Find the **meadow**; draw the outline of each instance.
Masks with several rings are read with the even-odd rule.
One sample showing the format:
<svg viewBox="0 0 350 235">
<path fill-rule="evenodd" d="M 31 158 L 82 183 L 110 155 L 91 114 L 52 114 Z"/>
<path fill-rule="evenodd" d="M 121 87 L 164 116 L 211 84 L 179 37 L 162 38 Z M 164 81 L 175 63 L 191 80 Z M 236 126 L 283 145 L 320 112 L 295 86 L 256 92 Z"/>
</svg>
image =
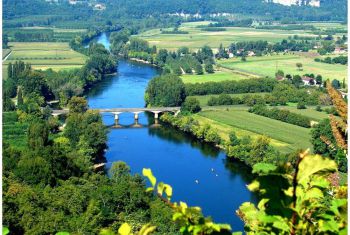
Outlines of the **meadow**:
<svg viewBox="0 0 350 235">
<path fill-rule="evenodd" d="M 85 55 L 76 52 L 69 47 L 68 43 L 44 42 L 12 42 L 8 44 L 11 48 L 12 52 L 8 59 L 3 62 L 3 75 L 6 76 L 6 72 L 8 63 L 12 62 L 13 63 L 17 60 L 21 60 L 27 63 L 30 63 L 34 69 L 40 69 L 44 70 L 50 68 L 57 71 L 58 70 L 76 68 L 78 68 L 84 65 L 87 58 Z"/>
<path fill-rule="evenodd" d="M 247 111 L 247 107 L 235 106 L 230 106 L 232 107 L 220 108 L 212 107 L 214 108 L 204 110 L 195 116 L 199 122 L 205 122 L 210 123 L 213 127 L 217 129 L 224 139 L 227 139 L 230 131 L 235 131 L 238 136 L 248 136 L 255 138 L 261 135 L 265 135 L 271 138 L 271 144 L 281 152 L 286 153 L 297 150 L 301 148 L 305 149 L 310 148 L 312 151 L 312 146 L 310 142 L 310 129 L 301 127 L 276 120 L 253 114 Z"/>
<path fill-rule="evenodd" d="M 218 48 L 221 43 L 226 47 L 230 45 L 232 42 L 243 41 L 250 41 L 265 40 L 272 43 L 275 43 L 294 35 L 313 37 L 317 36 L 313 34 L 302 30 L 295 30 L 291 31 L 285 30 L 267 30 L 250 28 L 240 27 L 224 27 L 226 31 L 213 32 L 203 31 L 196 26 L 203 25 L 207 25 L 211 22 L 205 21 L 200 22 L 193 22 L 183 23 L 178 30 L 190 32 L 187 34 L 162 34 L 161 29 L 154 29 L 146 31 L 136 36 L 148 41 L 151 45 L 155 45 L 159 48 L 164 48 L 172 50 L 176 50 L 180 47 L 185 46 L 194 49 L 198 49 L 203 46 L 207 45 L 213 48 Z M 167 31 L 173 29 L 162 29 Z"/>
<path fill-rule="evenodd" d="M 187 74 L 181 75 L 181 77 L 184 83 L 196 83 L 215 82 L 219 82 L 223 81 L 232 80 L 238 81 L 239 80 L 246 79 L 254 77 L 258 77 L 257 76 L 250 74 L 242 72 L 236 72 L 228 69 L 222 68 L 216 68 L 215 73 L 205 73 L 201 75 L 193 74 Z"/>
<path fill-rule="evenodd" d="M 341 81 L 345 78 L 347 78 L 347 66 L 338 64 L 328 64 L 314 61 L 314 58 L 304 56 L 290 53 L 291 54 L 279 55 L 270 55 L 259 57 L 248 57 L 245 63 L 238 58 L 234 58 L 223 60 L 218 61 L 219 65 L 225 68 L 230 69 L 256 74 L 263 76 L 275 77 L 276 70 L 282 70 L 286 74 L 297 75 L 295 74 L 302 75 L 308 73 L 319 74 L 323 76 L 323 78 L 336 79 Z M 296 67 L 296 63 L 302 63 L 302 70 L 300 70 Z"/>
</svg>

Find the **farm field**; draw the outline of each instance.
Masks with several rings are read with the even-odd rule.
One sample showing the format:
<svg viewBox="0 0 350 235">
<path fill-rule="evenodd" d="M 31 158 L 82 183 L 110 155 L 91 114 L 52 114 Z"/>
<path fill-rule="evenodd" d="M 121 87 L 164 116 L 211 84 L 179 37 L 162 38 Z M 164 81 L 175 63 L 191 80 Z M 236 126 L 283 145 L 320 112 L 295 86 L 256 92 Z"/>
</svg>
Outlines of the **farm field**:
<svg viewBox="0 0 350 235">
<path fill-rule="evenodd" d="M 253 76 L 246 75 L 245 73 L 238 73 L 231 71 L 227 69 L 220 69 L 215 71 L 215 73 L 210 74 L 206 73 L 202 75 L 190 74 L 181 75 L 181 77 L 184 83 L 197 83 L 214 82 L 218 82 L 230 80 L 236 80 L 236 81 L 249 78 Z"/>
<path fill-rule="evenodd" d="M 30 63 L 34 69 L 46 69 L 51 68 L 55 70 L 69 69 L 74 68 L 78 68 L 85 64 L 87 57 L 84 55 L 74 51 L 69 47 L 68 43 L 63 43 L 39 42 L 41 43 L 33 42 L 13 42 L 8 44 L 12 50 L 11 54 L 7 60 L 3 62 L 3 75 L 6 75 L 7 66 L 9 62 L 14 62 L 17 60 L 21 60 Z"/>
<path fill-rule="evenodd" d="M 19 148 L 25 149 L 27 146 L 27 142 L 26 144 L 27 137 L 26 132 L 29 124 L 18 122 L 17 112 L 3 112 L 3 125 L 2 123 L 3 131 L 3 140 L 4 140 L 8 141 L 11 145 L 16 146 Z"/>
<path fill-rule="evenodd" d="M 217 97 L 220 95 L 204 95 L 200 96 L 190 96 L 196 98 L 200 103 L 200 105 L 201 107 L 208 106 L 207 104 L 211 96 L 212 97 Z M 232 97 L 238 97 L 240 98 L 244 96 L 245 95 L 252 95 L 256 94 L 257 95 L 264 95 L 269 93 L 259 92 L 261 93 L 249 93 L 233 94 L 228 94 Z M 231 106 L 226 106 L 229 107 Z"/>
<path fill-rule="evenodd" d="M 248 135 L 252 137 L 262 135 L 268 136 L 272 139 L 270 143 L 283 153 L 290 152 L 301 148 L 305 149 L 309 148 L 312 149 L 312 146 L 310 142 L 310 129 L 301 127 L 276 120 L 264 117 L 247 112 L 247 107 L 231 106 L 229 108 L 219 109 L 217 108 L 200 112 L 198 115 L 207 119 L 215 121 L 216 124 L 219 125 L 221 130 L 226 130 L 222 133 L 229 133 L 231 130 L 236 131 L 239 136 Z"/>
<path fill-rule="evenodd" d="M 46 35 L 50 35 L 52 36 L 51 41 L 53 40 L 61 42 L 68 42 L 73 38 L 78 35 L 80 35 L 85 32 L 86 32 L 86 29 L 70 29 L 51 27 L 41 27 L 37 26 L 35 27 L 31 27 L 11 28 L 6 28 L 4 29 L 4 33 L 8 35 L 10 41 L 16 41 L 15 36 L 16 33 L 34 33 Z"/>
<path fill-rule="evenodd" d="M 282 40 L 294 35 L 303 36 L 316 37 L 316 35 L 300 30 L 295 30 L 291 31 L 285 30 L 268 30 L 239 27 L 225 27 L 226 31 L 213 32 L 203 31 L 196 26 L 200 25 L 207 25 L 211 22 L 205 21 L 201 22 L 193 22 L 183 23 L 178 29 L 182 31 L 188 31 L 188 34 L 162 34 L 160 29 L 153 29 L 142 33 L 136 36 L 148 41 L 151 45 L 155 45 L 159 48 L 164 48 L 172 50 L 176 50 L 180 47 L 185 46 L 194 49 L 198 49 L 206 44 L 214 49 L 219 47 L 220 43 L 227 47 L 233 42 L 242 41 L 250 41 L 265 40 L 269 42 L 279 42 Z M 163 29 L 166 30 L 173 30 L 171 29 Z"/>
<path fill-rule="evenodd" d="M 307 109 L 297 109 L 297 107 L 295 106 L 280 106 L 276 108 L 278 108 L 288 110 L 291 112 L 300 114 L 308 117 L 315 121 L 320 121 L 329 117 L 329 116 L 330 115 L 325 112 L 320 112 L 315 110 L 316 106 L 307 106 Z M 321 106 L 322 109 L 332 107 L 330 106 Z"/>
<path fill-rule="evenodd" d="M 236 58 L 218 61 L 219 65 L 225 68 L 238 70 L 246 72 L 250 72 L 254 74 L 260 74 L 261 76 L 265 76 L 274 77 L 277 70 L 282 70 L 286 74 L 296 75 L 297 74 L 302 75 L 306 73 L 314 73 L 315 75 L 319 74 L 323 76 L 323 78 L 336 79 L 341 81 L 345 78 L 347 78 L 347 66 L 338 64 L 328 64 L 319 62 L 315 62 L 313 58 L 292 54 L 285 55 L 277 55 L 258 57 L 248 57 L 246 62 L 242 62 L 240 59 Z M 303 67 L 302 71 L 298 70 L 295 63 L 302 63 Z"/>
</svg>

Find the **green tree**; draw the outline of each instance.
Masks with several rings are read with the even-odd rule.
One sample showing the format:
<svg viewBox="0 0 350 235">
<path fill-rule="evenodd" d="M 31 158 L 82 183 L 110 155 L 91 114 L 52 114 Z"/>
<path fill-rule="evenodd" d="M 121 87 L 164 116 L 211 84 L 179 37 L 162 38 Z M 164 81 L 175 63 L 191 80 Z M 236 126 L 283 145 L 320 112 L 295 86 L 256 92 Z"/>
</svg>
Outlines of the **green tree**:
<svg viewBox="0 0 350 235">
<path fill-rule="evenodd" d="M 168 74 L 170 75 L 165 75 L 153 78 L 148 84 L 146 91 L 145 98 L 147 105 L 154 106 L 179 106 L 182 104 L 186 97 L 184 84 L 181 78 L 177 77 L 179 76 Z"/>
<path fill-rule="evenodd" d="M 205 64 L 205 71 L 208 73 L 214 73 L 214 69 L 212 64 Z"/>
<path fill-rule="evenodd" d="M 17 97 L 17 106 L 22 106 L 23 105 L 23 101 L 22 88 L 20 87 L 18 88 Z"/>
<path fill-rule="evenodd" d="M 181 111 L 186 112 L 192 113 L 196 113 L 200 111 L 201 109 L 200 105 L 199 100 L 193 97 L 186 97 L 186 98 L 181 107 Z"/>
<path fill-rule="evenodd" d="M 68 104 L 69 112 L 72 113 L 83 113 L 87 111 L 88 107 L 87 101 L 83 97 L 79 97 L 73 96 L 75 97 L 72 97 Z"/>
<path fill-rule="evenodd" d="M 302 71 L 303 64 L 299 62 L 300 63 L 296 63 L 296 67 L 297 67 L 299 71 Z"/>
<path fill-rule="evenodd" d="M 49 140 L 48 138 L 49 134 L 49 130 L 48 126 L 45 122 L 41 121 L 38 121 L 33 123 L 29 126 L 27 136 L 28 140 L 28 144 L 29 148 L 35 150 L 40 149 L 48 145 Z"/>
</svg>

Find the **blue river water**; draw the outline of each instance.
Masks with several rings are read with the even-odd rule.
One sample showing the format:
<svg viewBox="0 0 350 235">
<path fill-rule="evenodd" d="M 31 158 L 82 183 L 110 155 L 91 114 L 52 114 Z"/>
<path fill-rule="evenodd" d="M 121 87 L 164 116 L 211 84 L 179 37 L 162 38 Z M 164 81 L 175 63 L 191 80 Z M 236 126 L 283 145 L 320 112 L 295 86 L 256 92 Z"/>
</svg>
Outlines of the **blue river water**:
<svg viewBox="0 0 350 235">
<path fill-rule="evenodd" d="M 173 188 L 173 201 L 183 201 L 192 206 L 200 206 L 206 216 L 211 216 L 216 223 L 229 223 L 234 231 L 243 231 L 243 223 L 237 216 L 235 212 L 242 203 L 247 201 L 256 202 L 256 196 L 247 190 L 246 185 L 250 183 L 252 179 L 249 169 L 241 163 L 227 161 L 223 152 L 207 144 L 201 142 L 171 127 L 160 125 L 154 125 L 153 115 L 141 114 L 138 123 L 135 123 L 133 114 L 125 113 L 120 115 L 119 123 L 123 128 L 111 128 L 108 137 L 108 149 L 106 153 L 107 169 L 114 161 L 124 161 L 130 166 L 132 173 L 141 174 L 143 168 L 151 168 L 158 180 L 170 184 Z M 91 90 L 88 95 L 89 107 L 94 108 L 139 107 L 144 107 L 144 94 L 148 81 L 159 73 L 154 67 L 137 63 L 121 60 L 118 66 L 118 74 L 107 78 Z M 107 34 L 103 34 L 98 37 L 97 41 L 109 48 L 109 42 Z M 103 120 L 108 125 L 114 125 L 114 116 L 110 114 L 103 114 Z"/>
</svg>

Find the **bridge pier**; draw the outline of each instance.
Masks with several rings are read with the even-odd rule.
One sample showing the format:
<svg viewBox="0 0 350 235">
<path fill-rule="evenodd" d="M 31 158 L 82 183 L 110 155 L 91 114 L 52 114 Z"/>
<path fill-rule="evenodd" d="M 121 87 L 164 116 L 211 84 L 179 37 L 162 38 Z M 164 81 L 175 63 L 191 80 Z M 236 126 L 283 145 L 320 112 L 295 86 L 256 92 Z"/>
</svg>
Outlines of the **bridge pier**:
<svg viewBox="0 0 350 235">
<path fill-rule="evenodd" d="M 112 112 L 114 115 L 115 124 L 118 125 L 119 121 L 119 114 L 123 113 L 121 112 Z"/>
<path fill-rule="evenodd" d="M 159 116 L 159 113 L 163 112 L 161 111 L 151 111 L 154 115 L 154 119 L 157 120 Z"/>
<path fill-rule="evenodd" d="M 137 120 L 139 119 L 139 113 L 142 113 L 142 111 L 138 111 L 140 112 L 133 112 L 134 114 L 134 119 Z"/>
</svg>

